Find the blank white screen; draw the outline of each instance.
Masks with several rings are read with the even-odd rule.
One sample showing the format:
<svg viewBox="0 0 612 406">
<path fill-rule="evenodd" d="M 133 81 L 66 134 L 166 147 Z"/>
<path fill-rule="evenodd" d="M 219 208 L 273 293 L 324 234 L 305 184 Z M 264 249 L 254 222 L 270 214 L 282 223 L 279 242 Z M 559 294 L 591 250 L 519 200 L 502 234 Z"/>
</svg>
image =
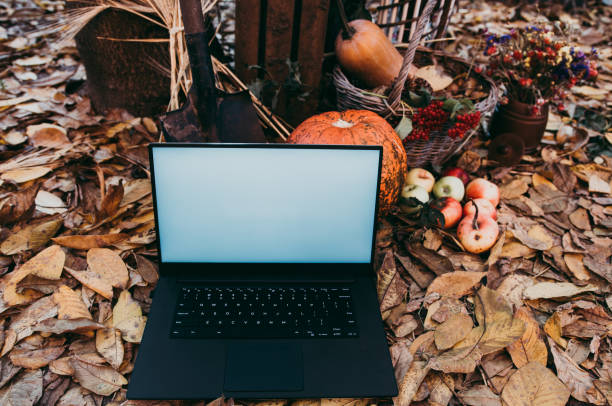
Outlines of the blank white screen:
<svg viewBox="0 0 612 406">
<path fill-rule="evenodd" d="M 154 172 L 162 262 L 177 262 L 364 263 L 370 262 L 373 234 L 379 155 L 379 150 L 280 148 L 225 148 L 153 147 Z"/>
</svg>

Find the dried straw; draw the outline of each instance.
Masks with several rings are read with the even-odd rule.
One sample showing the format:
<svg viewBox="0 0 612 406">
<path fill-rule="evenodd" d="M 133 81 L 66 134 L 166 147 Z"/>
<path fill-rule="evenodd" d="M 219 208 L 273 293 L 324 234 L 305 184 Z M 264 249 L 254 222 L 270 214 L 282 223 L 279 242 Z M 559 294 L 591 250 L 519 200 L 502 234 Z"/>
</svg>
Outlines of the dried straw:
<svg viewBox="0 0 612 406">
<path fill-rule="evenodd" d="M 99 0 L 95 5 L 75 8 L 67 11 L 66 22 L 59 28 L 62 32 L 60 42 L 64 43 L 71 40 L 96 16 L 103 11 L 111 8 L 125 11 L 136 15 L 152 23 L 160 26 L 168 30 L 169 38 L 148 40 L 144 39 L 131 39 L 103 38 L 107 40 L 121 41 L 158 42 L 168 42 L 170 60 L 168 65 L 153 59 L 146 61 L 170 77 L 170 98 L 168 106 L 168 111 L 177 109 L 192 83 L 189 61 L 184 34 L 180 5 L 178 0 Z M 291 127 L 275 115 L 265 106 L 261 103 L 253 93 L 249 91 L 251 97 L 262 124 L 272 130 L 284 141 L 291 131 Z M 249 89 L 229 68 L 213 57 L 213 65 L 217 78 L 217 86 L 223 90 L 243 91 Z M 218 0 L 201 0 L 204 16 L 215 6 Z"/>
</svg>

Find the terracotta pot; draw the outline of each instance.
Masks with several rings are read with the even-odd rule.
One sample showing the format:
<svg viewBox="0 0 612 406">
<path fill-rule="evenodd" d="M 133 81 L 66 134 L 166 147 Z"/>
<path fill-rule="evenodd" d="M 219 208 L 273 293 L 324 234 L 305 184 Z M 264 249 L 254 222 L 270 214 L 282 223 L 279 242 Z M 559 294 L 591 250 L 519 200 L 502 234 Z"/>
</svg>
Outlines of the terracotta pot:
<svg viewBox="0 0 612 406">
<path fill-rule="evenodd" d="M 512 100 L 507 105 L 500 105 L 494 116 L 491 127 L 491 133 L 494 137 L 504 133 L 512 133 L 521 138 L 523 141 L 527 152 L 535 150 L 539 145 L 547 124 L 549 108 L 548 102 L 542 106 L 540 114 L 535 116 L 530 113 L 530 105 Z"/>
</svg>

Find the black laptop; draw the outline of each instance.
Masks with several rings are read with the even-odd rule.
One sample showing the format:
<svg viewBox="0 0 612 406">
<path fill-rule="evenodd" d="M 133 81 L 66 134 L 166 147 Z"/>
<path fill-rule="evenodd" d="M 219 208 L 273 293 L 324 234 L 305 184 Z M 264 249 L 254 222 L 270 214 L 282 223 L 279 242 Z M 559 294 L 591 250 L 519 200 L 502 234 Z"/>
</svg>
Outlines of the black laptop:
<svg viewBox="0 0 612 406">
<path fill-rule="evenodd" d="M 240 398 L 373 397 L 396 396 L 397 389 L 376 295 L 372 262 L 382 150 L 379 146 L 321 146 L 261 144 L 165 144 L 151 144 L 150 157 L 161 276 L 155 291 L 152 306 L 127 393 L 129 399 L 207 399 L 222 396 Z"/>
</svg>

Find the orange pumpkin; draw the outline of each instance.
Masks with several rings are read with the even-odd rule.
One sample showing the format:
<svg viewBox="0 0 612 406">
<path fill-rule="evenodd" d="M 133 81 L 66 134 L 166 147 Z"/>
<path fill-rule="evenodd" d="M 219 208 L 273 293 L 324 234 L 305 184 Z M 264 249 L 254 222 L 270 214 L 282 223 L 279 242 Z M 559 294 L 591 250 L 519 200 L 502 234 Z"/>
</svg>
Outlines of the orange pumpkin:
<svg viewBox="0 0 612 406">
<path fill-rule="evenodd" d="M 336 56 L 341 67 L 353 77 L 363 82 L 370 88 L 381 86 L 390 86 L 399 73 L 402 65 L 403 58 L 380 28 L 371 21 L 361 19 L 348 22 L 343 31 L 338 34 L 335 44 Z"/>
<path fill-rule="evenodd" d="M 296 144 L 331 144 L 354 145 L 381 145 L 383 149 L 383 156 L 379 198 L 379 214 L 386 214 L 397 202 L 407 171 L 407 165 L 406 154 L 402 142 L 391 126 L 381 117 L 375 113 L 364 110 L 350 110 L 342 112 L 327 112 L 311 117 L 300 124 L 290 135 L 288 142 Z"/>
</svg>

